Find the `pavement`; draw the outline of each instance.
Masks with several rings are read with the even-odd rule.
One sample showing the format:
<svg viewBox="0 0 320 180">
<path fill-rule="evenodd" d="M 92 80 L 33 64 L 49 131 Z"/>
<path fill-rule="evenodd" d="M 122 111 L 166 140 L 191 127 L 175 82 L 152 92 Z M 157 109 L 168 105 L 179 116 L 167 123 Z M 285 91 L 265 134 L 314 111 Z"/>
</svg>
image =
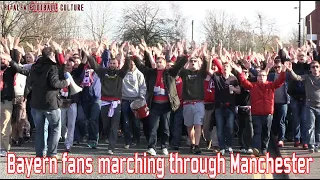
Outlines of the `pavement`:
<svg viewBox="0 0 320 180">
<path fill-rule="evenodd" d="M 314 161 L 310 163 L 310 169 L 309 167 L 310 172 L 308 173 L 299 173 L 301 174 L 295 173 L 297 174 L 293 173 L 288 174 L 288 178 L 291 179 L 319 179 L 320 165 L 320 153 L 309 153 L 309 151 L 307 150 L 303 150 L 302 147 L 294 147 L 294 142 L 285 142 L 284 145 L 284 147 L 278 148 L 279 152 L 279 154 L 282 158 L 286 158 L 287 157 L 292 158 L 294 152 L 297 158 L 312 158 L 313 160 Z"/>
<path fill-rule="evenodd" d="M 92 167 L 87 166 L 87 170 L 92 169 L 94 171 L 90 174 L 85 174 L 85 166 L 80 159 L 73 161 L 69 161 L 70 164 L 66 163 L 65 169 L 79 171 L 83 170 L 84 174 L 78 173 L 74 174 L 66 173 L 61 172 L 63 166 L 61 162 L 57 163 L 58 169 L 56 174 L 50 174 L 48 167 L 50 163 L 46 163 L 46 174 L 36 174 L 36 171 L 32 171 L 29 177 L 33 179 L 46 178 L 44 179 L 61 178 L 76 179 L 80 178 L 93 179 L 129 179 L 155 179 L 158 177 L 168 179 L 207 179 L 211 177 L 218 179 L 285 179 L 288 177 L 283 174 L 266 174 L 230 173 L 230 162 L 231 156 L 226 154 L 225 157 L 225 163 L 220 163 L 220 167 L 221 169 L 225 168 L 225 173 L 215 171 L 214 165 L 218 165 L 211 162 L 217 159 L 217 155 L 210 150 L 204 149 L 205 145 L 201 142 L 202 151 L 202 155 L 196 155 L 190 154 L 189 149 L 185 141 L 181 142 L 184 146 L 180 148 L 179 156 L 187 158 L 192 158 L 191 162 L 196 158 L 203 160 L 207 160 L 212 163 L 199 163 L 197 167 L 195 162 L 192 169 L 196 172 L 192 173 L 191 170 L 191 163 L 186 162 L 187 168 L 183 169 L 182 167 L 178 168 L 182 173 L 176 174 L 171 171 L 169 159 L 170 157 L 158 154 L 154 160 L 156 163 L 145 166 L 146 170 L 150 171 L 145 174 L 139 173 L 140 168 L 131 162 L 128 167 L 125 162 L 122 167 L 121 164 L 108 164 L 104 167 L 100 164 L 101 171 L 99 175 L 98 158 L 110 158 L 114 157 L 133 158 L 135 153 L 139 153 L 139 157 L 143 160 L 150 160 L 142 155 L 146 148 L 146 141 L 143 136 L 141 146 L 132 147 L 129 149 L 123 149 L 123 138 L 119 139 L 114 155 L 107 155 L 107 144 L 101 140 L 97 149 L 88 148 L 85 143 L 73 147 L 69 157 L 91 157 L 93 160 Z M 17 157 L 35 157 L 34 142 L 30 141 L 19 147 L 12 147 L 12 152 L 16 153 Z M 14 179 L 27 178 L 27 173 L 17 174 L 19 173 L 9 174 L 7 172 L 7 158 L 0 158 L 1 179 Z M 278 156 L 276 149 L 273 143 L 270 143 L 269 151 L 272 157 Z M 239 147 L 236 137 L 234 140 L 234 157 Z M 58 151 L 60 155 L 64 149 L 63 143 L 59 143 Z M 110 166 L 115 171 L 123 171 L 118 173 L 107 172 Z M 207 165 L 206 171 L 197 172 L 197 170 L 202 169 Z M 248 155 L 241 155 L 241 157 L 251 157 Z M 217 173 L 216 177 L 213 176 L 214 172 Z M 76 168 L 72 169 L 75 163 Z M 22 161 L 16 164 L 22 164 Z M 138 172 L 129 172 L 135 170 Z M 313 171 L 319 171 L 319 166 L 318 169 Z M 160 149 L 156 150 L 160 153 Z M 264 168 L 267 164 L 263 164 Z M 115 162 L 113 158 L 112 162 Z M 38 169 L 42 167 L 34 168 Z"/>
</svg>

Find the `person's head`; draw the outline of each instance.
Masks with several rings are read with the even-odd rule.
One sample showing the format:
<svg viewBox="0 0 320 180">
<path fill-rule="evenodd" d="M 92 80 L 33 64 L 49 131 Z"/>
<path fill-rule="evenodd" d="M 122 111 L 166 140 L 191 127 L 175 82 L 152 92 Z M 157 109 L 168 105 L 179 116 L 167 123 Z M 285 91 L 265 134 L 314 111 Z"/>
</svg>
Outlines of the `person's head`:
<svg viewBox="0 0 320 180">
<path fill-rule="evenodd" d="M 320 76 L 320 71 L 319 62 L 317 61 L 312 61 L 310 64 L 310 69 L 312 73 L 312 75 L 316 76 Z"/>
<path fill-rule="evenodd" d="M 174 64 L 174 62 L 170 60 L 166 62 L 166 69 L 168 69 L 172 68 L 172 67 Z"/>
<path fill-rule="evenodd" d="M 199 59 L 195 57 L 192 57 L 189 61 L 189 69 L 194 71 L 199 69 L 198 65 L 199 66 L 198 64 L 199 62 L 198 63 Z"/>
<path fill-rule="evenodd" d="M 81 63 L 81 61 L 80 56 L 76 53 L 74 54 L 72 55 L 74 56 L 72 56 L 74 60 L 74 68 L 78 68 L 78 67 Z"/>
<path fill-rule="evenodd" d="M 129 71 L 133 72 L 136 68 L 136 66 L 134 62 L 134 61 L 131 60 L 130 63 L 129 67 Z"/>
<path fill-rule="evenodd" d="M 218 68 L 214 62 L 214 60 L 212 60 L 212 65 L 211 69 L 215 72 L 219 71 L 218 70 Z"/>
<path fill-rule="evenodd" d="M 222 65 L 224 75 L 225 74 L 230 74 L 232 69 L 231 65 L 227 62 L 224 62 Z"/>
<path fill-rule="evenodd" d="M 161 57 L 158 57 L 156 60 L 156 68 L 160 70 L 162 70 L 166 68 L 166 62 L 165 58 Z"/>
<path fill-rule="evenodd" d="M 258 74 L 257 81 L 263 83 L 265 83 L 267 80 L 267 72 L 265 70 L 261 70 Z"/>
<path fill-rule="evenodd" d="M 53 49 L 50 47 L 45 47 L 42 51 L 42 57 L 47 58 L 48 58 L 52 61 L 56 63 L 55 55 Z"/>
<path fill-rule="evenodd" d="M 25 55 L 27 64 L 34 63 L 34 59 L 35 61 L 33 54 L 31 52 L 27 52 L 29 53 L 25 53 L 27 54 Z"/>
<path fill-rule="evenodd" d="M 273 67 L 276 73 L 281 73 L 281 67 L 282 65 L 281 60 L 277 59 L 275 59 L 274 62 L 274 66 Z"/>
<path fill-rule="evenodd" d="M 109 62 L 109 68 L 112 70 L 116 70 L 118 67 L 118 61 L 114 58 L 112 58 Z"/>
<path fill-rule="evenodd" d="M 299 52 L 297 56 L 298 60 L 298 62 L 303 63 L 305 63 L 307 59 L 306 53 L 304 52 Z"/>
<path fill-rule="evenodd" d="M 19 51 L 17 54 L 18 54 L 18 62 L 21 63 L 22 63 L 23 60 L 22 55 Z"/>
<path fill-rule="evenodd" d="M 74 62 L 74 58 L 70 57 L 67 62 L 65 66 L 65 71 L 67 72 L 71 72 L 73 69 L 75 63 Z"/>
</svg>

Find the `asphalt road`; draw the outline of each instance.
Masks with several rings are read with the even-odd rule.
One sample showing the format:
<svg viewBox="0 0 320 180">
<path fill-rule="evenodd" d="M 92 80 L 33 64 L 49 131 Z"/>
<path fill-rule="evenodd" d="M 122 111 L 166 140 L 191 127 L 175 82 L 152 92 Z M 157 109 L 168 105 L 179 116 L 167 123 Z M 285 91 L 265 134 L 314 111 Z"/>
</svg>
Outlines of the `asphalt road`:
<svg viewBox="0 0 320 180">
<path fill-rule="evenodd" d="M 146 170 L 155 171 L 153 172 L 147 172 L 147 174 L 143 174 L 139 173 L 140 168 L 130 161 L 129 169 L 124 162 L 122 167 L 120 164 L 115 165 L 107 164 L 109 161 L 104 161 L 106 166 L 104 168 L 100 163 L 101 173 L 99 174 L 98 158 L 110 158 L 110 161 L 113 162 L 111 158 L 120 157 L 124 159 L 135 158 L 134 154 L 139 153 L 139 159 L 145 160 L 149 159 L 143 156 L 146 147 L 142 145 L 146 143 L 143 136 L 141 146 L 132 147 L 129 149 L 123 149 L 123 138 L 120 138 L 114 155 L 107 155 L 107 145 L 101 141 L 97 149 L 93 149 L 89 148 L 83 143 L 78 146 L 73 147 L 72 152 L 68 155 L 71 157 L 91 157 L 93 160 L 91 168 L 93 172 L 90 174 L 71 174 L 62 172 L 63 166 L 61 162 L 57 162 L 57 174 L 49 174 L 49 170 L 48 167 L 50 163 L 47 163 L 46 170 L 46 174 L 36 174 L 32 170 L 30 177 L 35 179 L 42 178 L 46 179 L 55 178 L 63 178 L 74 179 L 79 178 L 96 179 L 100 178 L 107 179 L 137 179 L 141 178 L 148 179 L 155 179 L 163 176 L 164 179 L 207 179 L 211 177 L 219 179 L 236 179 L 240 178 L 249 179 L 284 179 L 286 176 L 279 174 L 244 174 L 230 173 L 230 155 L 226 154 L 224 164 L 220 163 L 220 168 L 225 167 L 225 173 L 220 174 L 217 172 L 216 178 L 212 175 L 215 169 L 213 168 L 216 164 L 212 163 L 216 159 L 216 155 L 210 150 L 202 149 L 202 155 L 194 155 L 189 153 L 189 147 L 185 146 L 180 148 L 179 156 L 190 158 L 201 158 L 205 162 L 212 162 L 210 163 L 203 163 L 204 167 L 202 165 L 198 165 L 198 169 L 206 169 L 210 172 L 195 173 L 194 175 L 191 171 L 191 166 L 190 162 L 187 162 L 188 167 L 186 170 L 186 174 L 175 174 L 170 171 L 170 163 L 169 161 L 170 157 L 166 157 L 160 154 L 162 150 L 158 149 L 159 155 L 154 159 L 155 163 L 153 168 L 152 163 L 146 166 Z M 12 152 L 16 153 L 17 157 L 35 157 L 34 142 L 30 141 L 20 147 L 12 147 Z M 11 179 L 26 178 L 28 173 L 17 174 L 19 173 L 11 174 L 7 174 L 7 158 L 0 158 L 0 164 L 1 174 L 0 178 Z M 79 159 L 78 162 L 70 162 L 70 164 L 66 163 L 64 169 L 65 169 L 82 171 L 81 166 L 85 172 L 85 168 Z M 276 154 L 271 142 L 270 144 L 270 150 L 271 156 L 275 156 Z M 112 168 L 115 171 L 119 172 L 121 169 L 124 173 L 108 173 L 107 170 Z M 63 151 L 63 143 L 60 142 L 58 151 L 60 155 Z M 194 162 L 192 168 L 197 171 L 197 167 Z M 234 150 L 237 151 L 236 138 L 235 143 Z M 72 169 L 76 163 L 80 163 L 76 165 L 77 169 Z M 90 166 L 88 166 L 86 170 L 90 170 Z M 203 143 L 201 147 L 205 147 Z M 183 172 L 183 169 L 178 169 Z M 186 144 L 184 141 L 182 144 Z"/>
</svg>

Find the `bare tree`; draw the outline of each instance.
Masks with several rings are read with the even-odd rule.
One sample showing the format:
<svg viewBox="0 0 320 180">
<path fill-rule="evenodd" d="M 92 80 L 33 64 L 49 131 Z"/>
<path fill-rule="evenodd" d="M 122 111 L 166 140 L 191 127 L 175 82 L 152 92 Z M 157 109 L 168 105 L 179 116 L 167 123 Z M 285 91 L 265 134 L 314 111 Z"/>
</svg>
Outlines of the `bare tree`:
<svg viewBox="0 0 320 180">
<path fill-rule="evenodd" d="M 114 18 L 114 14 L 112 8 L 112 3 L 108 1 L 109 2 L 90 2 L 89 5 L 88 11 L 86 11 L 86 17 L 85 26 L 92 36 L 92 37 L 94 41 L 98 41 L 100 42 L 111 28 L 112 19 Z"/>
<path fill-rule="evenodd" d="M 236 35 L 236 19 L 222 10 L 210 10 L 206 12 L 205 20 L 203 24 L 204 29 L 207 41 L 208 41 L 209 46 L 217 45 L 217 44 L 221 39 L 223 43 L 224 44 L 230 47 L 234 47 L 238 37 Z"/>
<path fill-rule="evenodd" d="M 172 16 L 172 18 L 170 18 L 172 21 L 174 26 L 172 30 L 175 36 L 175 38 L 171 40 L 173 40 L 178 41 L 186 38 L 186 24 L 187 18 L 184 16 L 182 11 L 180 2 L 175 1 L 171 1 L 169 2 L 171 9 L 170 8 Z"/>
<path fill-rule="evenodd" d="M 264 15 L 260 12 L 257 12 L 256 14 L 258 27 L 259 27 L 259 33 L 258 40 L 259 40 L 257 43 L 259 50 L 263 50 L 264 51 L 268 48 L 268 44 L 272 42 L 273 42 L 275 36 L 277 32 L 276 25 L 276 21 L 273 19 L 269 19 Z M 270 45 L 269 46 L 270 48 Z"/>
<path fill-rule="evenodd" d="M 117 33 L 118 37 L 124 41 L 130 41 L 134 43 L 139 43 L 141 39 L 144 39 L 147 44 L 154 45 L 157 43 L 163 43 L 168 42 L 175 39 L 183 37 L 183 30 L 178 29 L 184 26 L 183 19 L 176 19 L 183 16 L 178 11 L 173 18 L 166 18 L 165 15 L 157 2 L 150 2 L 144 1 L 139 3 L 128 6 L 123 9 L 123 13 Z M 179 9 L 179 6 L 174 7 Z"/>
</svg>

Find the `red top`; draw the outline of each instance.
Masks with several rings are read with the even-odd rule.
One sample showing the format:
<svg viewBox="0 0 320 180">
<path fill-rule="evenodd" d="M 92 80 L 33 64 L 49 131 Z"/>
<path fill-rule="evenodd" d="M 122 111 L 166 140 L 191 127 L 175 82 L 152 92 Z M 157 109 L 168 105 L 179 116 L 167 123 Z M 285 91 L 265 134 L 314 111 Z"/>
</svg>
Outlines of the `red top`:
<svg viewBox="0 0 320 180">
<path fill-rule="evenodd" d="M 215 98 L 215 88 L 213 80 L 212 81 L 211 77 L 209 81 L 207 80 L 204 81 L 204 102 L 207 103 L 213 103 Z"/>
<path fill-rule="evenodd" d="M 168 95 L 165 89 L 165 86 L 163 80 L 163 74 L 164 70 L 157 70 L 157 76 L 155 85 L 154 90 L 154 96 L 153 100 L 156 101 L 169 101 Z"/>
</svg>

